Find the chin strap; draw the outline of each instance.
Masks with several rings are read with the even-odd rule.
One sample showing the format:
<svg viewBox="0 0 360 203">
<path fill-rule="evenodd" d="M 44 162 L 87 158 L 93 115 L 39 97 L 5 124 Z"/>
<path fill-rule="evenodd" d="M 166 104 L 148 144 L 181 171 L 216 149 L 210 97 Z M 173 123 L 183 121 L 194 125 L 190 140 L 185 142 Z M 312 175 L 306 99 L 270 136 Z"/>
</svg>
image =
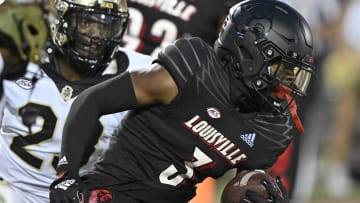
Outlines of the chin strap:
<svg viewBox="0 0 360 203">
<path fill-rule="evenodd" d="M 275 95 L 278 99 L 283 100 L 285 100 L 286 99 L 289 105 L 289 107 L 290 113 L 292 117 L 296 127 L 299 132 L 302 133 L 304 132 L 304 128 L 300 119 L 297 113 L 297 107 L 296 103 L 291 95 L 291 91 L 292 92 L 290 88 L 284 85 L 278 85 L 275 90 Z"/>
</svg>

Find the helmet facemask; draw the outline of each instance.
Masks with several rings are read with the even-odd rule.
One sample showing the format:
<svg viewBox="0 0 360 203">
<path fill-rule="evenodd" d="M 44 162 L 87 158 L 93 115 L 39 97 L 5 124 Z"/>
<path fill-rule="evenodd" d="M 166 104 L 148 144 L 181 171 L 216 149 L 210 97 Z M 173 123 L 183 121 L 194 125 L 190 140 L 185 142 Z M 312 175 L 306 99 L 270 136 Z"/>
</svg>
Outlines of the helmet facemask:
<svg viewBox="0 0 360 203">
<path fill-rule="evenodd" d="M 111 61 L 112 55 L 116 47 L 120 45 L 122 37 L 127 26 L 128 18 L 128 14 L 126 4 L 120 4 L 126 1 L 120 0 L 114 1 L 119 3 L 119 6 L 115 3 L 111 6 L 103 8 L 103 4 L 101 4 L 96 0 L 89 0 L 88 3 L 79 2 L 87 5 L 69 4 L 69 2 L 62 1 L 56 5 L 60 17 L 54 37 L 54 42 L 62 53 L 69 58 L 70 62 L 75 65 L 76 70 L 83 75 L 89 72 L 98 72 L 108 65 Z"/>
<path fill-rule="evenodd" d="M 263 100 L 279 112 L 283 113 L 289 110 L 292 117 L 297 128 L 299 132 L 303 132 L 304 130 L 300 120 L 297 114 L 297 104 L 306 96 L 306 92 L 310 82 L 313 72 L 314 68 L 312 64 L 313 60 L 312 57 L 308 56 L 304 57 L 301 61 L 295 59 L 296 54 L 292 53 L 293 57 L 284 56 L 280 58 L 275 59 L 270 63 L 264 76 L 261 81 L 265 81 L 266 85 L 260 85 L 267 87 L 263 89 L 257 88 L 258 84 L 254 84 L 254 89 L 258 89 L 257 90 L 258 94 L 262 96 Z M 303 61 L 306 60 L 307 62 Z"/>
<path fill-rule="evenodd" d="M 274 60 L 268 68 L 268 76 L 272 82 L 272 83 L 284 85 L 291 89 L 293 93 L 302 96 L 306 96 L 306 92 L 312 76 L 314 68 L 312 64 L 313 59 L 309 56 L 305 57 L 308 62 L 300 61 L 297 60 L 288 56 L 284 56 L 280 59 Z"/>
<path fill-rule="evenodd" d="M 77 12 L 73 12 L 69 15 L 69 19 L 70 25 L 69 30 L 72 34 L 70 36 L 68 48 L 72 55 L 78 59 L 76 60 L 82 61 L 89 64 L 96 65 L 102 63 L 109 54 L 110 56 L 116 45 L 120 44 L 122 33 L 124 26 L 124 20 L 118 17 L 95 13 L 92 13 L 81 11 Z"/>
</svg>

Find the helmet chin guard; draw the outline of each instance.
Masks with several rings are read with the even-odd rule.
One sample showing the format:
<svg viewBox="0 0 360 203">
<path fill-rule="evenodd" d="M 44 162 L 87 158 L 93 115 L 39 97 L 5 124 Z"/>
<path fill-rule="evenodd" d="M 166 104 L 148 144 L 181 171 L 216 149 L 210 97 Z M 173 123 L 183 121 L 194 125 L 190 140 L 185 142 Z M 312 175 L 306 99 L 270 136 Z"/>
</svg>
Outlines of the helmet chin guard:
<svg viewBox="0 0 360 203">
<path fill-rule="evenodd" d="M 290 113 L 293 119 L 295 125 L 297 129 L 300 133 L 302 133 L 304 132 L 304 128 L 300 119 L 297 113 L 297 105 L 294 99 L 291 95 L 291 89 L 284 85 L 278 85 L 275 91 L 275 96 L 280 100 L 285 100 L 288 104 Z"/>
</svg>

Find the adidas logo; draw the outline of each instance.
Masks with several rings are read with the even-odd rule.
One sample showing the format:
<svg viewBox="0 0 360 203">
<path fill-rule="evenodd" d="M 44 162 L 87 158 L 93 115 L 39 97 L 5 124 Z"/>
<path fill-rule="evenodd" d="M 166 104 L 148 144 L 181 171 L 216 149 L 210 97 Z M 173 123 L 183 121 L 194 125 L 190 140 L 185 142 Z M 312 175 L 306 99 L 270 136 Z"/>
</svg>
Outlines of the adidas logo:
<svg viewBox="0 0 360 203">
<path fill-rule="evenodd" d="M 68 163 L 66 156 L 65 156 L 61 158 L 58 163 L 58 166 L 63 165 L 69 164 Z"/>
<path fill-rule="evenodd" d="M 244 141 L 251 147 L 255 146 L 254 145 L 254 143 L 256 135 L 255 133 L 248 133 L 250 134 L 245 134 L 240 136 L 240 138 Z"/>
</svg>

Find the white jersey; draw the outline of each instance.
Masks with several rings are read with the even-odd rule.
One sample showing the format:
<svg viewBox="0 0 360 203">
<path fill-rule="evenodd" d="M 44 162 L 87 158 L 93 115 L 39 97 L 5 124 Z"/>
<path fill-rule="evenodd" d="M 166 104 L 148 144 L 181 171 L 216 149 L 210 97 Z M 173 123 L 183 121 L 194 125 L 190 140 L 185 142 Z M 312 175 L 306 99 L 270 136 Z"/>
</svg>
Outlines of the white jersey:
<svg viewBox="0 0 360 203">
<path fill-rule="evenodd" d="M 37 65 L 33 64 L 29 64 L 25 76 L 13 81 L 4 81 L 4 95 L 5 105 L 0 133 L 0 177 L 4 178 L 16 192 L 14 202 L 38 203 L 49 202 L 49 186 L 55 178 L 56 171 L 55 170 L 60 152 L 61 138 L 64 124 L 71 105 L 75 98 L 73 95 L 76 90 L 80 92 L 78 86 L 80 86 L 83 91 L 84 87 L 83 81 L 71 82 L 58 78 L 53 78 Z M 109 139 L 123 117 L 125 112 L 107 115 L 100 117 L 103 128 L 101 137 L 95 146 L 96 150 L 92 154 L 89 161 L 80 170 L 80 175 L 89 170 L 107 146 Z M 133 69 L 140 66 L 149 66 L 152 60 L 149 56 L 147 56 L 133 52 L 129 52 L 129 69 Z M 25 107 L 34 107 L 26 110 L 31 114 L 34 113 L 38 115 L 30 129 L 24 124 L 19 114 Z M 35 84 L 32 80 L 35 76 L 39 77 Z M 88 81 L 86 87 L 90 86 Z"/>
</svg>

